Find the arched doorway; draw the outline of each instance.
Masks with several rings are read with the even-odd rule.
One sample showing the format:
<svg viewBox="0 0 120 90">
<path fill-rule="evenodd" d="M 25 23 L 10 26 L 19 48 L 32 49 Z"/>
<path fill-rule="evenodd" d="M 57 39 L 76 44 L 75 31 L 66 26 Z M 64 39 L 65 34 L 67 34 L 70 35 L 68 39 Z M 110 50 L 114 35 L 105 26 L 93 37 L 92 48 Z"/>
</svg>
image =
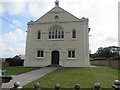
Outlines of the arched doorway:
<svg viewBox="0 0 120 90">
<path fill-rule="evenodd" d="M 51 64 L 58 64 L 59 66 L 59 58 L 60 56 L 59 51 L 52 51 L 51 54 Z"/>
</svg>

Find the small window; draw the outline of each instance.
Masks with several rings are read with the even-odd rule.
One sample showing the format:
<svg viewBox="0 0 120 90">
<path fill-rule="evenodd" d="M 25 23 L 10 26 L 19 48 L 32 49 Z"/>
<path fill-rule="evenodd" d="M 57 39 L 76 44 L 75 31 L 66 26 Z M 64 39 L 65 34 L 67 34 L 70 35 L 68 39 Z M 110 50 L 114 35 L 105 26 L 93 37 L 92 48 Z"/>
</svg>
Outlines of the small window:
<svg viewBox="0 0 120 90">
<path fill-rule="evenodd" d="M 41 39 L 41 32 L 39 31 L 38 30 L 37 39 Z"/>
<path fill-rule="evenodd" d="M 75 58 L 75 51 L 72 51 L 72 58 Z"/>
<path fill-rule="evenodd" d="M 37 57 L 42 58 L 44 57 L 44 52 L 39 50 L 37 52 Z"/>
<path fill-rule="evenodd" d="M 60 17 L 57 15 L 55 15 L 55 19 L 58 19 Z"/>
<path fill-rule="evenodd" d="M 75 58 L 75 51 L 73 50 L 69 50 L 68 53 L 68 58 Z"/>
<path fill-rule="evenodd" d="M 72 33 L 72 38 L 76 38 L 76 30 L 73 30 Z"/>
<path fill-rule="evenodd" d="M 71 51 L 68 51 L 68 57 L 71 57 Z"/>
</svg>

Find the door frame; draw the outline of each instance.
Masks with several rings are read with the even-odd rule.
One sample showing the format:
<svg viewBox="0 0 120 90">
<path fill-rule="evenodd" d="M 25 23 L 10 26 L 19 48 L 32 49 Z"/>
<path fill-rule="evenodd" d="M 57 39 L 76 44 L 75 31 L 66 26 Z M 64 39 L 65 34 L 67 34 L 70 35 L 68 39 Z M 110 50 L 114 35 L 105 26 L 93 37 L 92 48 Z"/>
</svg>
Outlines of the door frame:
<svg viewBox="0 0 120 90">
<path fill-rule="evenodd" d="M 53 52 L 58 52 L 58 57 L 59 59 L 57 64 L 59 65 L 60 63 L 60 51 L 58 50 L 52 50 L 51 53 L 51 64 L 53 64 Z"/>
</svg>

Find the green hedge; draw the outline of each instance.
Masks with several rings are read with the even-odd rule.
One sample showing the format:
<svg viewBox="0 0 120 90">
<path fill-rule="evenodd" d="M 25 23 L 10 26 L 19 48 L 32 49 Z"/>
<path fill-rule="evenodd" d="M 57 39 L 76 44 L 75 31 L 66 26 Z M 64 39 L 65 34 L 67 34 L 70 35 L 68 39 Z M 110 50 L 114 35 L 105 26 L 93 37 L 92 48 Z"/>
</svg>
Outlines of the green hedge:
<svg viewBox="0 0 120 90">
<path fill-rule="evenodd" d="M 116 59 L 120 60 L 120 56 L 117 56 L 108 58 L 109 59 Z"/>
<path fill-rule="evenodd" d="M 24 59 L 16 59 L 8 58 L 7 57 L 6 62 L 9 62 L 9 65 L 12 66 L 23 66 L 24 62 Z"/>
<path fill-rule="evenodd" d="M 93 60 L 112 60 L 110 59 L 120 60 L 120 56 L 116 56 L 112 57 L 108 57 L 110 58 L 103 57 L 91 58 L 90 57 L 91 62 Z"/>
</svg>

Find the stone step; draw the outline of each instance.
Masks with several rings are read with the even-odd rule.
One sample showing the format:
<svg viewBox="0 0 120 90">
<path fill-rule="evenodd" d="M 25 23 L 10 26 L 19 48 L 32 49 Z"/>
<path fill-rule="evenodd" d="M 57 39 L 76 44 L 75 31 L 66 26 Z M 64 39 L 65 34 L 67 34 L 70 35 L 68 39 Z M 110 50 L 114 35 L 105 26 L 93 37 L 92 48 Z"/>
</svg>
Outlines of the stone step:
<svg viewBox="0 0 120 90">
<path fill-rule="evenodd" d="M 60 65 L 56 64 L 53 64 L 45 66 L 46 67 L 63 67 Z"/>
</svg>

